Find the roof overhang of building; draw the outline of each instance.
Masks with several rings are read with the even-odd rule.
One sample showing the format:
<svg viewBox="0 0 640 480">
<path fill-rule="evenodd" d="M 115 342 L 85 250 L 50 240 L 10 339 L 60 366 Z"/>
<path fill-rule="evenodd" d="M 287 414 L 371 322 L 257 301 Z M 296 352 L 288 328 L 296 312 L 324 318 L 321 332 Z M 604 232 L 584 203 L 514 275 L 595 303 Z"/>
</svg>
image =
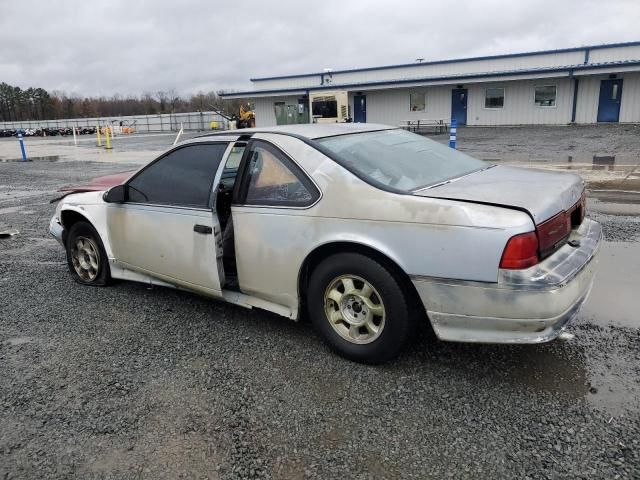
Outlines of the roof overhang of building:
<svg viewBox="0 0 640 480">
<path fill-rule="evenodd" d="M 229 99 L 240 98 L 255 98 L 294 95 L 305 95 L 312 91 L 335 90 L 342 90 L 355 91 L 419 87 L 456 84 L 461 82 L 468 83 L 507 81 L 543 78 L 553 78 L 623 72 L 640 71 L 640 60 L 632 61 L 610 62 L 599 64 L 584 64 L 555 67 L 504 71 L 434 77 L 413 78 L 356 83 L 322 85 L 298 88 L 248 91 L 223 93 L 221 97 Z"/>
</svg>

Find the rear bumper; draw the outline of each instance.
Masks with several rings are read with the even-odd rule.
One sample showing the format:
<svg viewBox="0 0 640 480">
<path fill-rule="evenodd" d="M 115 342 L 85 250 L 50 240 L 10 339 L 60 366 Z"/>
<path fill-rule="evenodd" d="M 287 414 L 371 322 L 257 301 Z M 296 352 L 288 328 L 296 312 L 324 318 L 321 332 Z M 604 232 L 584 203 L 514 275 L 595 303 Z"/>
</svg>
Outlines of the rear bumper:
<svg viewBox="0 0 640 480">
<path fill-rule="evenodd" d="M 567 244 L 536 266 L 523 270 L 500 270 L 497 283 L 473 282 L 413 277 L 413 282 L 424 304 L 436 334 L 440 339 L 448 341 L 494 343 L 540 343 L 555 339 L 574 317 L 588 296 L 592 285 L 602 233 L 599 223 L 585 219 L 579 229 L 573 232 L 570 239 L 580 241 L 578 248 Z"/>
<path fill-rule="evenodd" d="M 56 216 L 51 218 L 49 226 L 49 232 L 64 248 L 65 236 L 65 229 L 60 223 Z"/>
</svg>

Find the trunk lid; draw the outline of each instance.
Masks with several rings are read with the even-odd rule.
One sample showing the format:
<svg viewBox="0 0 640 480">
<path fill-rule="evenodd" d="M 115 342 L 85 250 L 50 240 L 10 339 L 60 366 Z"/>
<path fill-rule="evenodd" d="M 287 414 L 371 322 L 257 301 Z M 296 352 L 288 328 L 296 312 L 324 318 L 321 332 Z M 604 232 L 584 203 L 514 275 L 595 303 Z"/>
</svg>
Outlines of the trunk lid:
<svg viewBox="0 0 640 480">
<path fill-rule="evenodd" d="M 546 171 L 518 167 L 502 166 L 494 166 L 445 183 L 414 192 L 415 195 L 426 197 L 442 198 L 498 205 L 528 211 L 537 226 L 560 213 L 571 211 L 580 200 L 584 189 L 584 183 L 580 176 L 571 173 Z"/>
</svg>

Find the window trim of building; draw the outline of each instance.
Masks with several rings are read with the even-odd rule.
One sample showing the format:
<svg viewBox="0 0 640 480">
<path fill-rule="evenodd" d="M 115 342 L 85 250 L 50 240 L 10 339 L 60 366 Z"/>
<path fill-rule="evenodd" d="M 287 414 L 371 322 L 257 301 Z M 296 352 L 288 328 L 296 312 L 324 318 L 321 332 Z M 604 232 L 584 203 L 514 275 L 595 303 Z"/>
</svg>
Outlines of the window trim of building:
<svg viewBox="0 0 640 480">
<path fill-rule="evenodd" d="M 506 88 L 504 87 L 492 86 L 490 87 L 485 87 L 484 90 L 485 95 L 484 96 L 484 100 L 483 109 L 488 110 L 503 110 L 506 104 Z M 490 90 L 502 90 L 503 96 L 502 94 L 503 102 L 502 106 L 496 107 L 487 107 L 487 91 Z"/>
<path fill-rule="evenodd" d="M 410 91 L 409 94 L 409 112 L 413 113 L 414 112 L 426 112 L 427 110 L 427 93 L 424 91 Z M 419 110 L 413 110 L 412 107 L 412 96 L 416 95 L 415 96 L 421 95 L 422 97 L 423 104 L 423 108 Z"/>
<path fill-rule="evenodd" d="M 536 84 L 538 85 L 534 85 L 534 106 L 537 108 L 541 108 L 545 109 L 550 108 L 557 108 L 557 101 L 558 91 L 557 84 Z M 536 101 L 536 90 L 539 88 L 544 88 L 547 87 L 554 87 L 555 91 L 554 98 L 554 104 L 552 105 L 538 105 Z"/>
</svg>

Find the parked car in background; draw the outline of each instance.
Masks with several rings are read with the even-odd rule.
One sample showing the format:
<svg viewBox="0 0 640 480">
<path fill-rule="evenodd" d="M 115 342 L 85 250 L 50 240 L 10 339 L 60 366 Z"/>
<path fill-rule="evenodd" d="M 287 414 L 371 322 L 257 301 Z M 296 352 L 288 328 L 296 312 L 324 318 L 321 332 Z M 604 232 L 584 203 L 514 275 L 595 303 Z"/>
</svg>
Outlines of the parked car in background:
<svg viewBox="0 0 640 480">
<path fill-rule="evenodd" d="M 585 217 L 585 191 L 582 179 L 574 174 L 501 166 L 484 162 L 415 134 L 384 125 L 358 124 L 289 125 L 288 126 L 217 133 L 183 142 L 136 172 L 100 178 L 87 185 L 67 188 L 50 223 L 50 231 L 66 249 L 68 266 L 75 280 L 86 285 L 106 285 L 113 279 L 130 280 L 190 290 L 250 308 L 257 307 L 297 320 L 307 312 L 318 332 L 337 353 L 357 361 L 379 363 L 394 357 L 422 322 L 429 322 L 440 340 L 465 342 L 536 343 L 555 339 L 574 316 L 590 291 L 601 234 L 601 225 Z"/>
</svg>

